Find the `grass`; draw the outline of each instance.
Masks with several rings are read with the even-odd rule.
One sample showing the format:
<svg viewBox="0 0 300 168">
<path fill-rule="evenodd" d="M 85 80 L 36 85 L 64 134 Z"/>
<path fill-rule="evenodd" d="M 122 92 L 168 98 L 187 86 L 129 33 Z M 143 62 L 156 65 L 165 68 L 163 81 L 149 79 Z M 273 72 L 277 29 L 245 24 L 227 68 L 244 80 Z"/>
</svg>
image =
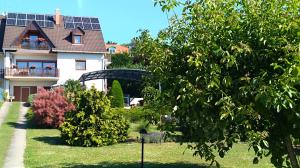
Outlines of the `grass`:
<svg viewBox="0 0 300 168">
<path fill-rule="evenodd" d="M 4 163 L 4 161 L 6 154 L 6 153 L 11 142 L 12 137 L 14 132 L 14 124 L 17 122 L 19 114 L 20 104 L 15 102 L 9 107 L 9 109 L 8 113 L 1 126 L 0 129 L 0 166 L 1 168 Z"/>
<path fill-rule="evenodd" d="M 72 147 L 64 144 L 60 138 L 60 131 L 53 129 L 27 129 L 27 147 L 25 153 L 25 166 L 28 168 L 58 167 L 87 168 L 105 167 L 110 168 L 140 168 L 141 143 L 123 143 L 110 146 L 94 148 L 92 147 L 87 148 L 85 147 Z M 162 144 L 145 144 L 145 168 L 199 168 L 208 167 L 209 163 L 206 162 L 198 157 L 192 157 L 193 152 L 189 150 L 185 150 L 187 146 L 183 145 L 182 146 L 177 143 L 164 143 Z M 238 167 L 249 168 L 266 168 L 273 167 L 267 158 L 261 160 L 258 165 L 253 165 L 252 160 L 254 156 L 254 151 L 247 152 L 248 146 L 247 144 L 236 144 L 224 159 L 218 159 L 223 167 L 240 168 Z M 133 130 L 139 126 L 134 125 L 130 128 Z M 137 134 L 131 132 L 130 135 L 134 137 Z"/>
</svg>

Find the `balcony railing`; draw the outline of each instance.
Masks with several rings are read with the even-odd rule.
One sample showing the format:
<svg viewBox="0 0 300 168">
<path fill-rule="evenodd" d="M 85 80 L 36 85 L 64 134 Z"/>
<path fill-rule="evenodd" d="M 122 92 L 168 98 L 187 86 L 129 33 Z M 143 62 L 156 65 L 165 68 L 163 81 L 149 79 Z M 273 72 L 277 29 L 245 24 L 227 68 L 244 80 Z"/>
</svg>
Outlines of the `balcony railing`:
<svg viewBox="0 0 300 168">
<path fill-rule="evenodd" d="M 6 68 L 5 71 L 5 76 L 22 77 L 59 77 L 59 70 L 55 68 L 47 69 L 49 68 L 33 68 Z"/>
<path fill-rule="evenodd" d="M 41 50 L 48 50 L 49 48 L 48 44 L 46 42 L 42 41 L 23 41 L 21 45 L 21 48 L 26 49 Z"/>
</svg>

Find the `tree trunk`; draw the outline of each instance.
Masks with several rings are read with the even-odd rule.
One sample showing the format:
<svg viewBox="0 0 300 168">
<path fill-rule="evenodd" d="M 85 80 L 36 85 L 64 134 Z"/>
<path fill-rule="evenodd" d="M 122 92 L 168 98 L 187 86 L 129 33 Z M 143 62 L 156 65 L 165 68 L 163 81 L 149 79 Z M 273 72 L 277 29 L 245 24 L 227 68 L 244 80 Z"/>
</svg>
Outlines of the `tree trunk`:
<svg viewBox="0 0 300 168">
<path fill-rule="evenodd" d="M 296 155 L 294 151 L 291 139 L 290 135 L 289 137 L 288 135 L 285 139 L 286 149 L 287 147 L 288 156 L 290 160 L 292 167 L 293 168 L 299 168 L 299 164 L 297 160 Z"/>
</svg>

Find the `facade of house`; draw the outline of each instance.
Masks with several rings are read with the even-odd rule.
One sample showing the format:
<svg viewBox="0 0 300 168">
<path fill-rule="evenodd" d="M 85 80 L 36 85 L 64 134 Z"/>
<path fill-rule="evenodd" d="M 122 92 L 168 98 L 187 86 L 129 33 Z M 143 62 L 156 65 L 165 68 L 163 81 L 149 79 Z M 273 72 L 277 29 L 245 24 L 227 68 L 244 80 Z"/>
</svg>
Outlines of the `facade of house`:
<svg viewBox="0 0 300 168">
<path fill-rule="evenodd" d="M 126 46 L 119 45 L 116 43 L 106 43 L 106 49 L 109 54 L 114 54 L 123 53 L 127 53 L 129 52 L 129 48 Z"/>
<path fill-rule="evenodd" d="M 36 93 L 39 87 L 43 87 L 47 89 L 54 85 L 60 85 L 64 84 L 66 80 L 71 79 L 78 80 L 83 73 L 106 69 L 107 62 L 105 58 L 106 49 L 98 18 L 86 17 L 79 17 L 65 16 L 61 15 L 59 10 L 56 10 L 55 15 L 34 14 L 8 13 L 4 16 L 0 16 L 1 25 L 0 26 L 0 67 L 2 67 L 0 85 L 8 94 L 9 96 L 13 96 L 15 101 L 26 101 L 29 95 Z M 97 80 L 84 82 L 87 87 L 95 86 L 98 90 L 105 91 L 105 81 L 101 79 Z"/>
</svg>

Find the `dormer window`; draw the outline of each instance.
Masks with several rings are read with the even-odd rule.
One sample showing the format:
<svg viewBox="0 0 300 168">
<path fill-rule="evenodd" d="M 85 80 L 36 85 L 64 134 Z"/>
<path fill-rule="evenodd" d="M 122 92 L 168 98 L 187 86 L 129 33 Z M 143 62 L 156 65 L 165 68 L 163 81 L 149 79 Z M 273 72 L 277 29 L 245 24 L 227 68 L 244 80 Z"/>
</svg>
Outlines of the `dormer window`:
<svg viewBox="0 0 300 168">
<path fill-rule="evenodd" d="M 79 26 L 78 28 L 77 28 L 71 31 L 73 32 L 71 32 L 72 42 L 74 44 L 83 44 L 84 42 L 83 38 L 85 33 Z"/>
<path fill-rule="evenodd" d="M 32 21 L 28 23 L 28 24 L 21 34 L 19 36 L 13 43 L 12 45 L 17 46 L 24 49 L 39 50 L 49 50 L 49 49 L 54 47 L 53 43 L 50 40 L 42 29 L 41 29 L 36 21 Z"/>
<path fill-rule="evenodd" d="M 74 35 L 73 38 L 73 44 L 82 44 L 82 36 L 80 35 Z"/>
</svg>

